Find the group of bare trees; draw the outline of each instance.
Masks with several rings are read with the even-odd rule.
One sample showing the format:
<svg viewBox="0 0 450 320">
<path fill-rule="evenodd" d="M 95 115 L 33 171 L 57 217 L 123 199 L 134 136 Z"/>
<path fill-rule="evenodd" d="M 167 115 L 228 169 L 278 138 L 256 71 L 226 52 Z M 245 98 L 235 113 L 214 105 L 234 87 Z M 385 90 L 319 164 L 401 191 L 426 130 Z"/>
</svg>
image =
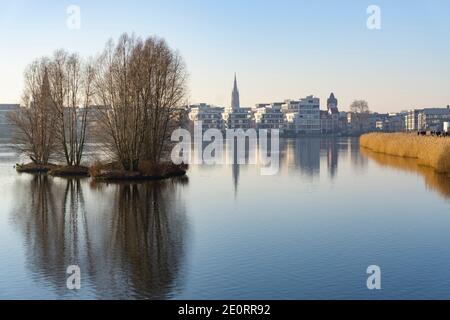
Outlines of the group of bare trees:
<svg viewBox="0 0 450 320">
<path fill-rule="evenodd" d="M 27 155 L 35 164 L 47 164 L 53 154 L 56 143 L 53 131 L 56 123 L 56 119 L 53 115 L 54 111 L 50 91 L 50 86 L 47 69 L 48 62 L 45 58 L 34 62 L 28 67 L 25 73 L 25 81 L 24 102 L 28 107 L 16 112 L 9 114 L 9 118 L 16 126 L 16 146 L 19 152 Z"/>
<path fill-rule="evenodd" d="M 51 57 L 43 57 L 30 64 L 25 71 L 25 85 L 23 97 L 24 106 L 18 111 L 10 114 L 9 118 L 16 127 L 15 145 L 20 152 L 28 156 L 36 165 L 47 165 L 52 158 L 63 158 L 67 165 L 73 166 L 81 163 L 86 136 L 87 120 L 87 115 L 92 97 L 92 83 L 94 74 L 92 65 L 82 61 L 78 55 L 59 50 Z"/>
<path fill-rule="evenodd" d="M 92 132 L 96 132 L 125 170 L 137 170 L 140 160 L 149 160 L 153 165 L 160 162 L 169 138 L 170 129 L 175 122 L 186 91 L 186 72 L 184 63 L 178 53 L 173 51 L 164 40 L 152 37 L 143 40 L 124 33 L 116 44 L 109 40 L 103 52 L 97 59 L 85 61 L 76 54 L 71 54 L 59 49 L 51 58 L 42 58 L 32 63 L 25 72 L 24 108 L 10 117 L 17 128 L 17 145 L 21 152 L 27 155 L 35 164 L 47 164 L 51 158 L 61 157 L 70 166 L 80 165 L 83 155 L 89 121 L 89 117 L 94 118 L 97 126 Z"/>
<path fill-rule="evenodd" d="M 93 96 L 93 88 L 94 70 L 92 62 L 85 62 L 76 54 L 70 54 L 62 50 L 58 50 L 54 55 L 50 63 L 48 70 L 51 89 L 53 111 L 53 115 L 56 119 L 56 124 L 54 133 L 58 143 L 59 153 L 64 159 L 69 166 L 80 166 L 83 155 L 88 121 L 88 114 Z"/>
<path fill-rule="evenodd" d="M 172 51 L 164 40 L 151 37 L 144 40 L 123 34 L 115 46 L 112 41 L 108 42 L 103 53 L 98 60 L 95 87 L 97 103 L 108 107 L 99 109 L 99 124 L 103 127 L 102 132 L 106 133 L 106 140 L 114 154 L 121 163 L 124 169 L 132 171 L 138 169 L 139 161 L 144 159 L 156 164 L 160 161 L 164 147 L 168 140 L 170 124 L 174 119 L 179 106 L 185 95 L 186 72 L 184 64 L 177 52 Z"/>
</svg>

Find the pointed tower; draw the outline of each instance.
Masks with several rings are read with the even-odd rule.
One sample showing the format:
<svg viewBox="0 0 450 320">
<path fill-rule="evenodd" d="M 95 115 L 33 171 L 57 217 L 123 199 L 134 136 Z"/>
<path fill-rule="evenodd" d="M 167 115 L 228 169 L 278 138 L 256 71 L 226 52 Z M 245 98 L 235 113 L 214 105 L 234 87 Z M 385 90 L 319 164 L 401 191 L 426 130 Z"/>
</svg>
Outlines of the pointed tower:
<svg viewBox="0 0 450 320">
<path fill-rule="evenodd" d="M 237 84 L 236 74 L 235 73 L 234 81 L 234 85 L 232 94 L 231 107 L 234 110 L 240 109 L 240 103 L 239 92 Z"/>
<path fill-rule="evenodd" d="M 327 101 L 327 107 L 328 111 L 330 114 L 334 114 L 339 112 L 338 109 L 338 101 L 335 97 L 334 93 L 331 93 L 331 94 L 328 100 Z"/>
</svg>

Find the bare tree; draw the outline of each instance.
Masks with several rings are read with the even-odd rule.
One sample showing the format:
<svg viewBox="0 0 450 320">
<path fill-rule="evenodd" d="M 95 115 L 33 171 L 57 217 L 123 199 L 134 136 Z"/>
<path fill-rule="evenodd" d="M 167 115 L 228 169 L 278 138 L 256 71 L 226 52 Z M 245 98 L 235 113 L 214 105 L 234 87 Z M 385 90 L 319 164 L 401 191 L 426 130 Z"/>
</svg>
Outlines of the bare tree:
<svg viewBox="0 0 450 320">
<path fill-rule="evenodd" d="M 97 102 L 106 107 L 99 110 L 99 121 L 111 150 L 114 155 L 121 163 L 125 170 L 135 171 L 139 165 L 139 160 L 149 160 L 153 163 L 159 163 L 165 145 L 168 141 L 168 132 L 169 126 L 174 117 L 174 113 L 184 97 L 186 76 L 184 64 L 180 56 L 169 48 L 164 40 L 149 38 L 144 41 L 138 38 L 124 34 L 120 38 L 116 46 L 110 40 L 98 61 L 95 83 L 95 87 Z"/>
<path fill-rule="evenodd" d="M 124 169 L 133 171 L 137 169 L 143 141 L 144 117 L 143 108 L 139 105 L 141 93 L 135 79 L 136 74 L 132 72 L 131 59 L 136 40 L 132 37 L 125 34 L 119 40 L 115 48 L 112 41 L 108 42 L 104 51 L 97 63 L 97 72 L 95 82 L 95 88 L 97 101 L 105 107 L 98 110 L 100 130 L 105 133 L 104 138 L 111 151 L 124 167 Z"/>
<path fill-rule="evenodd" d="M 370 112 L 368 102 L 364 100 L 355 100 L 350 106 L 350 112 L 352 112 L 356 124 L 357 124 L 359 132 L 360 131 L 364 131 L 368 126 L 368 119 L 370 115 Z"/>
<path fill-rule="evenodd" d="M 350 109 L 350 111 L 354 113 L 364 114 L 368 114 L 369 112 L 369 106 L 367 101 L 363 100 L 356 100 L 351 104 Z"/>
<path fill-rule="evenodd" d="M 55 130 L 60 152 L 69 166 L 79 166 L 82 160 L 86 138 L 88 116 L 89 108 L 92 96 L 92 85 L 94 74 L 92 65 L 83 62 L 77 54 L 69 54 L 63 50 L 57 50 L 50 63 L 49 71 L 53 104 L 57 118 Z"/>
<path fill-rule="evenodd" d="M 186 89 L 186 81 L 187 75 L 184 63 L 182 59 L 178 53 L 172 51 L 164 40 L 152 38 L 148 38 L 145 43 L 143 55 L 146 57 L 144 65 L 147 69 L 144 69 L 145 78 L 149 80 L 145 84 L 146 90 L 150 92 L 150 100 L 145 106 L 147 126 L 143 156 L 143 158 L 157 164 L 161 159 L 164 148 L 169 140 L 170 128 L 175 124 L 179 115 L 180 107 L 185 97 Z"/>
<path fill-rule="evenodd" d="M 33 163 L 40 165 L 46 165 L 54 154 L 55 150 L 54 128 L 56 123 L 56 118 L 54 114 L 54 110 L 53 101 L 51 95 L 48 73 L 48 69 L 49 61 L 45 58 L 41 58 L 28 66 L 25 72 L 25 86 L 23 98 L 24 107 L 16 112 L 9 114 L 9 119 L 16 126 L 14 142 L 18 152 L 27 156 L 31 159 Z"/>
<path fill-rule="evenodd" d="M 169 144 L 170 130 L 177 125 L 184 114 L 181 106 L 186 92 L 186 74 L 184 62 L 178 53 L 172 50 L 163 39 L 151 37 L 144 40 L 123 33 L 116 46 L 112 41 L 108 42 L 103 53 L 97 60 L 94 68 L 93 64 L 85 64 L 77 54 L 70 54 L 63 50 L 57 50 L 51 59 L 44 58 L 31 64 L 25 75 L 26 87 L 24 98 L 26 108 L 10 117 L 19 129 L 17 141 L 21 151 L 29 156 L 35 163 L 46 164 L 56 150 L 69 166 L 80 166 L 83 155 L 91 101 L 95 100 L 101 107 L 94 108 L 98 118 L 97 123 L 107 145 L 114 156 L 122 165 L 125 170 L 134 171 L 138 169 L 140 160 L 146 160 L 156 165 L 162 160 L 164 150 Z"/>
</svg>

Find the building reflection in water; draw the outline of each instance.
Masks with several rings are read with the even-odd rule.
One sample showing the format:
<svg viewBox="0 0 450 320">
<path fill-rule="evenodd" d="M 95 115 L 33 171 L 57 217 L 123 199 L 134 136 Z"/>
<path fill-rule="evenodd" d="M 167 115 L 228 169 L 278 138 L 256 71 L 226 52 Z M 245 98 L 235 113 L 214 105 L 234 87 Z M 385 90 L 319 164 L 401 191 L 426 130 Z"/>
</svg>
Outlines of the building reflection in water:
<svg viewBox="0 0 450 320">
<path fill-rule="evenodd" d="M 79 295 L 115 299 L 157 299 L 170 298 L 182 284 L 182 280 L 179 276 L 183 263 L 187 224 L 183 200 L 178 189 L 187 182 L 183 178 L 157 183 L 126 184 L 114 185 L 88 185 L 86 181 L 55 179 L 38 175 L 29 180 L 21 179 L 16 188 L 17 199 L 27 199 L 16 206 L 11 215 L 13 221 L 21 232 L 26 250 L 26 264 L 34 280 L 43 281 L 46 286 L 50 285 L 58 296 L 71 296 L 66 287 L 66 268 L 70 265 L 79 265 L 82 273 L 82 288 Z M 86 198 L 84 194 L 85 188 L 90 189 Z"/>
<path fill-rule="evenodd" d="M 360 151 L 360 147 L 359 138 L 349 138 L 347 148 L 348 146 L 348 154 L 350 155 L 352 164 L 355 171 L 366 171 L 368 167 L 368 159 L 362 155 Z"/>
<path fill-rule="evenodd" d="M 238 193 L 239 181 L 241 166 L 245 166 L 247 164 L 256 164 L 257 160 L 257 147 L 255 143 L 250 143 L 248 139 L 245 140 L 245 148 L 243 153 L 239 151 L 237 139 L 232 144 L 231 140 L 227 140 L 225 146 L 225 160 L 227 164 L 231 165 L 231 170 L 233 183 L 234 193 L 236 197 Z"/>
<path fill-rule="evenodd" d="M 349 157 L 352 163 L 358 170 L 362 170 L 366 168 L 368 163 L 366 158 L 361 155 L 359 151 L 359 138 L 327 137 L 304 137 L 306 138 L 286 139 L 280 139 L 280 172 L 283 171 L 294 173 L 300 173 L 303 177 L 312 178 L 318 177 L 324 166 L 326 166 L 330 179 L 334 179 L 338 172 L 339 157 Z M 233 157 L 232 149 L 228 144 L 225 146 L 228 159 L 234 159 L 234 161 L 231 165 L 231 173 L 233 180 L 233 184 L 236 194 L 239 184 L 241 166 L 248 166 L 237 164 L 239 160 L 243 161 L 244 157 L 238 158 L 235 152 Z M 249 152 L 248 146 L 246 149 L 245 160 L 248 161 L 249 154 L 259 154 L 259 149 L 254 152 Z"/>
<path fill-rule="evenodd" d="M 388 166 L 419 173 L 425 177 L 426 184 L 430 189 L 435 191 L 446 198 L 450 198 L 450 177 L 440 174 L 429 168 L 418 166 L 415 160 L 388 156 L 371 152 L 365 149 L 361 150 L 358 137 L 312 137 L 308 138 L 281 139 L 280 144 L 280 171 L 291 172 L 298 172 L 304 177 L 314 178 L 319 176 L 325 164 L 330 178 L 334 179 L 338 173 L 339 165 L 339 159 L 348 158 L 352 165 L 352 169 L 356 171 L 364 171 L 368 170 L 368 161 L 371 159 L 382 165 Z M 236 164 L 239 159 L 235 156 L 235 163 L 232 168 L 233 183 L 236 194 L 239 183 L 240 169 L 242 165 Z M 247 147 L 245 155 L 248 161 L 249 152 Z M 227 147 L 227 152 L 232 156 L 231 148 Z M 257 154 L 257 151 L 250 154 Z"/>
<path fill-rule="evenodd" d="M 324 137 L 318 138 L 306 138 L 288 139 L 282 144 L 282 150 L 281 165 L 288 168 L 284 170 L 293 170 L 299 172 L 304 176 L 312 178 L 319 176 L 322 169 L 325 165 L 331 180 L 337 175 L 339 158 L 351 156 L 353 163 L 357 163 L 358 166 L 363 167 L 368 164 L 359 153 L 359 143 L 356 138 Z"/>
<path fill-rule="evenodd" d="M 331 178 L 334 178 L 337 172 L 338 165 L 338 161 L 339 145 L 336 139 L 335 138 L 331 138 L 329 139 L 322 139 L 320 148 L 324 151 L 326 157 L 326 161 L 329 174 Z"/>
<path fill-rule="evenodd" d="M 320 174 L 320 160 L 321 138 L 310 138 L 306 139 L 300 138 L 295 140 L 295 153 L 296 165 L 302 173 L 312 177 Z"/>
<path fill-rule="evenodd" d="M 427 188 L 436 192 L 444 198 L 450 199 L 450 176 L 445 174 L 440 174 L 431 168 L 418 165 L 417 160 L 409 158 L 397 157 L 374 152 L 362 147 L 361 152 L 363 156 L 374 161 L 378 164 L 382 166 L 398 169 L 404 171 L 418 174 L 424 178 Z"/>
</svg>

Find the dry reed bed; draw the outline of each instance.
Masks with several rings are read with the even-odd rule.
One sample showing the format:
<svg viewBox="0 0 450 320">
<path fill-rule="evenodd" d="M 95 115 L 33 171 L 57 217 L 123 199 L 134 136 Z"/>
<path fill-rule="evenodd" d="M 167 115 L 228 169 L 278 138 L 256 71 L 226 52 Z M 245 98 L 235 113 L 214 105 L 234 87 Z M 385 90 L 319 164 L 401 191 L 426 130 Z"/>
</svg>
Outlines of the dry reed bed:
<svg viewBox="0 0 450 320">
<path fill-rule="evenodd" d="M 415 158 L 418 160 L 418 164 L 431 167 L 440 173 L 450 173 L 450 138 L 426 136 L 420 136 L 412 134 L 398 133 L 389 134 L 385 133 L 372 133 L 361 136 L 360 141 L 361 146 L 369 149 L 373 151 L 390 155 L 404 157 Z"/>
</svg>

